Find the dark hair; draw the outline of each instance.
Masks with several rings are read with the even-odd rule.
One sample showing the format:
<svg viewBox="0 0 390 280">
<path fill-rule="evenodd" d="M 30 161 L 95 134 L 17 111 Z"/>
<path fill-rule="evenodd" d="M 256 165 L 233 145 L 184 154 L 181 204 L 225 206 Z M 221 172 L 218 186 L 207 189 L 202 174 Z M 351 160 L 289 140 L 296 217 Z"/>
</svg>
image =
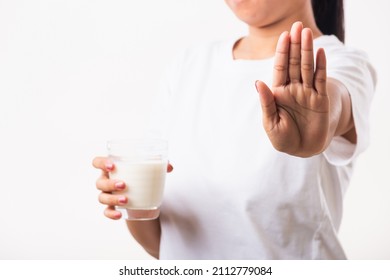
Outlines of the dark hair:
<svg viewBox="0 0 390 280">
<path fill-rule="evenodd" d="M 344 21 L 344 13 L 343 0 L 311 0 L 312 4 L 313 11 L 316 23 L 321 32 L 326 35 L 335 35 L 340 41 L 344 42 L 345 38 Z"/>
</svg>

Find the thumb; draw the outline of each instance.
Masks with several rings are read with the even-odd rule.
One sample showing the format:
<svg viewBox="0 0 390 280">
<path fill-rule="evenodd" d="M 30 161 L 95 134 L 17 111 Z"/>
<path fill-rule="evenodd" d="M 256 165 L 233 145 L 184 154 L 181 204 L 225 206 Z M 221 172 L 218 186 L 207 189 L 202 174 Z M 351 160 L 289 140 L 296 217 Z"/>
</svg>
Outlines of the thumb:
<svg viewBox="0 0 390 280">
<path fill-rule="evenodd" d="M 272 92 L 269 88 L 264 82 L 260 81 L 256 81 L 255 85 L 258 93 L 259 93 L 260 101 L 263 113 L 263 124 L 267 131 L 267 127 L 274 127 L 274 125 L 278 122 L 278 118 L 277 109 L 274 97 Z"/>
</svg>

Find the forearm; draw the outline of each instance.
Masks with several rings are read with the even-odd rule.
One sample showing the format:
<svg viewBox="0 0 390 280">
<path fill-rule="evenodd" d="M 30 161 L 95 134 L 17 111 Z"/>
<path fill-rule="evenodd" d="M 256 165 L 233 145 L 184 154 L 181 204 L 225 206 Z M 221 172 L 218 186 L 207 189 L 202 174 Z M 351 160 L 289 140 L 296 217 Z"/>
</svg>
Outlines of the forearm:
<svg viewBox="0 0 390 280">
<path fill-rule="evenodd" d="M 329 97 L 330 104 L 329 127 L 328 139 L 327 140 L 326 147 L 329 145 L 334 136 L 343 136 L 352 143 L 356 143 L 356 135 L 354 127 L 354 123 L 352 113 L 352 108 L 350 96 L 346 87 L 340 82 L 334 79 L 329 78 L 327 84 L 327 89 Z"/>
<path fill-rule="evenodd" d="M 159 217 L 158 219 L 146 221 L 127 221 L 127 226 L 129 230 L 137 242 L 152 256 L 158 259 L 159 257 L 159 252 L 161 232 L 160 222 Z"/>
</svg>

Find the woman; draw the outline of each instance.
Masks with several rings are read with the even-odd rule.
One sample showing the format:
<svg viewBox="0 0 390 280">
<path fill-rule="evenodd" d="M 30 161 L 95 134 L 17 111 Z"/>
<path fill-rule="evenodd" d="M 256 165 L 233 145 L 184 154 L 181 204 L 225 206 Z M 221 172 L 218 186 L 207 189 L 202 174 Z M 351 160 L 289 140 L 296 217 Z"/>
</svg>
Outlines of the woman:
<svg viewBox="0 0 390 280">
<path fill-rule="evenodd" d="M 342 215 L 342 199 L 350 178 L 353 165 L 357 157 L 367 146 L 367 138 L 369 105 L 374 91 L 375 73 L 363 53 L 343 46 L 343 1 L 277 0 L 225 0 L 228 5 L 238 18 L 248 25 L 249 35 L 238 40 L 219 42 L 189 50 L 181 54 L 167 70 L 159 99 L 162 109 L 154 112 L 155 120 L 152 124 L 152 130 L 170 141 L 170 161 L 176 169 L 168 177 L 160 219 L 146 222 L 127 221 L 128 228 L 136 240 L 154 257 L 164 259 L 342 259 L 347 258 L 337 237 Z M 115 168 L 106 158 L 94 158 L 94 166 L 102 170 L 102 175 L 97 182 L 97 188 L 102 191 L 98 200 L 107 206 L 104 214 L 111 219 L 120 219 L 120 214 L 114 207 L 126 203 L 128 198 L 114 195 L 110 192 L 127 188 L 123 182 L 110 180 L 107 173 Z M 173 171 L 170 164 L 167 171 Z"/>
</svg>

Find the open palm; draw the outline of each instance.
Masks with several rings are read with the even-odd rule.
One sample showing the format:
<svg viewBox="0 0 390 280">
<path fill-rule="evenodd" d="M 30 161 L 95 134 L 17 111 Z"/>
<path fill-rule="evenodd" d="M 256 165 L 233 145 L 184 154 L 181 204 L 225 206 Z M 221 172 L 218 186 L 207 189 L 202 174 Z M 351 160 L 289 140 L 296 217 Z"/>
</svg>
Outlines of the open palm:
<svg viewBox="0 0 390 280">
<path fill-rule="evenodd" d="M 280 35 L 276 50 L 272 89 L 268 88 L 266 84 L 260 81 L 256 81 L 256 87 L 259 93 L 263 114 L 263 126 L 273 146 L 278 150 L 295 156 L 308 157 L 319 153 L 323 151 L 329 132 L 329 99 L 326 88 L 326 57 L 323 49 L 318 50 L 316 58 L 316 66 L 314 70 L 313 37 L 311 30 L 307 28 L 303 29 L 302 23 L 298 22 L 292 26 L 290 34 L 286 31 Z"/>
</svg>

